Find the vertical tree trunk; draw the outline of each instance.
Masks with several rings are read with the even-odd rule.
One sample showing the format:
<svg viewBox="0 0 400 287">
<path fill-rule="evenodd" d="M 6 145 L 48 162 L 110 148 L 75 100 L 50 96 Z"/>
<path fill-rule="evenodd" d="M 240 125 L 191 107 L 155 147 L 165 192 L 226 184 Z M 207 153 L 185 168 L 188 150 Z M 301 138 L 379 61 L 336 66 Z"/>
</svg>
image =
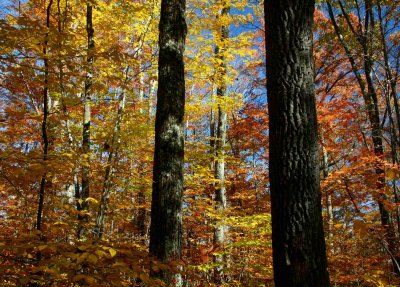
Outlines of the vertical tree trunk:
<svg viewBox="0 0 400 287">
<path fill-rule="evenodd" d="M 331 193 L 327 190 L 325 197 L 326 195 L 326 205 L 327 217 L 328 229 L 329 247 L 329 251 L 330 251 L 332 255 L 334 251 L 334 246 L 332 241 L 333 237 L 333 214 L 332 197 Z M 321 132 L 321 143 L 322 147 L 323 163 L 323 178 L 326 179 L 329 175 L 329 169 L 328 154 L 327 150 L 325 146 L 325 142 L 323 132 Z"/>
<path fill-rule="evenodd" d="M 314 0 L 287 0 L 277 1 L 265 0 L 267 67 L 268 106 L 270 123 L 270 180 L 272 207 L 272 238 L 275 287 L 303 286 L 329 286 L 325 245 L 322 221 L 319 179 L 319 156 L 314 88 L 314 79 L 312 49 L 312 32 L 314 5 Z"/>
<path fill-rule="evenodd" d="M 145 191 L 146 189 L 144 184 L 145 170 L 145 163 L 141 163 L 139 167 L 140 179 L 141 184 L 140 185 L 137 197 L 137 203 L 138 207 L 135 213 L 135 217 L 133 222 L 135 226 L 139 232 L 138 234 L 140 237 L 140 241 L 144 246 L 146 242 L 147 227 L 146 229 L 146 198 Z M 145 115 L 145 111 L 142 107 L 145 93 L 144 88 L 144 74 L 141 74 L 139 79 L 140 85 L 140 96 L 139 100 L 140 106 L 140 112 L 143 116 L 147 116 L 146 117 L 148 125 L 150 122 L 150 115 Z M 151 102 L 150 99 L 152 92 L 151 86 L 150 84 L 149 98 L 149 102 Z M 139 66 L 141 67 L 141 63 Z"/>
<path fill-rule="evenodd" d="M 49 144 L 47 128 L 47 123 L 49 111 L 49 105 L 48 88 L 49 80 L 48 82 L 49 74 L 49 68 L 48 51 L 47 51 L 50 22 L 51 7 L 53 3 L 53 0 L 50 0 L 46 12 L 46 28 L 47 28 L 44 41 L 43 48 L 44 74 L 43 99 L 43 111 L 42 130 L 43 152 L 43 160 L 44 166 L 48 159 L 48 152 Z M 37 213 L 36 228 L 41 231 L 42 225 L 42 218 L 45 192 L 47 172 L 45 170 L 41 178 L 39 193 L 39 200 Z M 45 165 L 44 167 L 46 170 L 47 168 Z"/>
<path fill-rule="evenodd" d="M 386 75 L 387 80 L 389 83 L 390 89 L 389 93 L 390 95 L 387 100 L 388 109 L 392 128 L 391 145 L 392 152 L 393 162 L 398 164 L 398 157 L 397 150 L 399 144 L 400 146 L 400 142 L 397 137 L 400 136 L 400 112 L 398 100 L 396 84 L 396 80 L 392 72 L 392 68 L 389 62 L 389 56 L 388 47 L 385 36 L 385 31 L 383 21 L 382 9 L 379 1 L 376 1 L 377 8 L 378 12 L 379 22 L 379 27 L 384 63 L 384 67 Z M 400 217 L 398 192 L 397 190 L 396 181 L 392 182 L 395 200 L 396 205 L 397 233 L 400 233 Z M 391 99 L 393 99 L 396 117 L 397 129 L 392 115 L 390 103 Z"/>
<path fill-rule="evenodd" d="M 100 202 L 96 219 L 95 235 L 98 239 L 102 238 L 104 231 L 104 227 L 107 214 L 112 182 L 111 183 L 111 178 L 113 167 L 113 160 L 117 152 L 121 125 L 124 111 L 126 95 L 124 91 L 122 91 L 118 99 L 119 104 L 111 141 L 106 165 L 104 175 L 104 179 Z"/>
<path fill-rule="evenodd" d="M 209 126 L 210 138 L 209 142 L 210 148 L 210 152 L 212 155 L 212 160 L 210 164 L 211 171 L 212 170 L 214 170 L 215 162 L 214 163 L 215 149 L 215 112 L 213 107 L 211 106 L 210 110 L 209 121 Z M 213 94 L 211 103 L 213 104 L 215 100 L 214 99 L 214 89 L 213 87 L 212 94 Z"/>
<path fill-rule="evenodd" d="M 67 7 L 65 7 L 64 13 L 61 12 L 61 8 L 60 4 L 61 0 L 57 0 L 58 22 L 59 44 L 59 49 L 58 53 L 59 61 L 58 66 L 59 72 L 58 76 L 59 80 L 59 84 L 61 99 L 61 106 L 63 114 L 65 118 L 65 131 L 67 136 L 67 140 L 69 151 L 73 153 L 73 138 L 70 126 L 69 114 L 65 100 L 67 97 L 64 87 L 64 71 L 63 73 L 64 66 L 62 58 L 63 42 L 63 35 L 66 18 L 67 11 Z M 74 200 L 74 198 L 79 192 L 80 185 L 79 184 L 79 178 L 78 171 L 76 167 L 76 163 L 74 160 L 73 175 L 73 184 L 66 188 L 68 191 L 69 200 Z M 70 194 L 69 190 L 74 190 L 74 193 Z M 67 5 L 67 1 L 65 4 Z"/>
<path fill-rule="evenodd" d="M 146 229 L 146 210 L 145 206 L 146 202 L 145 189 L 141 186 L 139 191 L 138 194 L 138 209 L 136 218 L 135 222 L 137 227 L 139 231 L 140 239 L 142 243 L 145 243 Z"/>
<path fill-rule="evenodd" d="M 184 160 L 184 117 L 185 95 L 184 64 L 183 57 L 186 33 L 185 9 L 186 0 L 161 0 L 161 17 L 159 27 L 160 32 L 159 39 L 159 55 L 157 105 L 155 128 L 155 148 L 153 174 L 153 187 L 151 213 L 150 243 L 149 252 L 160 261 L 166 262 L 179 259 L 181 255 L 182 217 L 183 174 Z M 181 286 L 181 277 L 168 271 L 164 270 L 159 272 L 153 271 L 151 275 L 162 279 L 173 286 Z"/>
<path fill-rule="evenodd" d="M 215 163 L 215 178 L 217 179 L 217 183 L 215 187 L 215 203 L 217 212 L 221 215 L 227 207 L 225 177 L 225 153 L 226 137 L 227 115 L 224 103 L 227 91 L 226 77 L 227 71 L 226 72 L 227 67 L 224 54 L 226 49 L 227 42 L 229 35 L 229 26 L 222 25 L 219 38 L 217 42 L 222 43 L 222 47 L 216 45 L 215 50 L 215 55 L 218 63 L 217 70 L 217 108 L 218 112 L 217 127 L 217 139 L 215 143 L 216 162 Z M 225 244 L 226 228 L 223 221 L 216 222 L 216 226 L 214 228 L 214 236 L 213 241 L 214 245 L 220 247 Z M 224 283 L 223 264 L 224 258 L 221 256 L 214 256 L 214 262 L 218 263 L 214 273 L 214 283 L 220 284 Z M 224 6 L 221 11 L 221 15 L 216 17 L 226 17 L 229 13 L 229 9 L 226 5 L 225 1 L 221 2 Z"/>
<path fill-rule="evenodd" d="M 89 204 L 87 200 L 89 196 L 90 192 L 90 137 L 91 115 L 91 91 L 93 76 L 94 45 L 94 31 L 92 21 L 92 12 L 93 8 L 90 2 L 87 2 L 86 26 L 87 34 L 87 45 L 88 43 L 87 52 L 87 73 L 85 83 L 84 99 L 83 132 L 82 149 L 84 160 L 82 167 L 82 179 L 81 190 L 77 202 L 77 208 L 79 212 L 78 217 L 79 222 L 78 231 L 78 239 L 81 239 L 85 237 L 85 227 L 81 224 L 88 221 L 88 216 Z"/>
</svg>

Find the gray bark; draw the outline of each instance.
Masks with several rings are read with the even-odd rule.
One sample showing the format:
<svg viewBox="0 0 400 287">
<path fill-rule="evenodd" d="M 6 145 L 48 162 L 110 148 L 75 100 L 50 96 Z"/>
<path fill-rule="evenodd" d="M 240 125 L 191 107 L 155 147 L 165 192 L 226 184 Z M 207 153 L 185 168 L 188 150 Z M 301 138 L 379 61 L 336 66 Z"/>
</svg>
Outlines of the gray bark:
<svg viewBox="0 0 400 287">
<path fill-rule="evenodd" d="M 264 1 L 266 28 L 267 76 L 268 109 L 270 129 L 269 164 L 272 213 L 272 239 L 275 287 L 303 286 L 329 286 L 325 245 L 322 221 L 319 179 L 319 155 L 314 87 L 314 79 L 312 45 L 313 38 L 312 34 L 313 16 L 315 2 L 311 0 L 301 0 Z"/>
<path fill-rule="evenodd" d="M 224 102 L 227 95 L 227 86 L 226 82 L 227 66 L 224 53 L 225 53 L 227 41 L 229 37 L 229 26 L 223 26 L 222 25 L 218 42 L 222 42 L 222 47 L 216 45 L 215 50 L 215 55 L 218 61 L 217 74 L 217 108 L 218 112 L 217 127 L 217 138 L 215 142 L 215 151 L 216 155 L 215 170 L 215 177 L 217 180 L 215 187 L 215 207 L 218 213 L 223 217 L 224 210 L 227 208 L 226 189 L 225 180 L 225 150 L 226 140 L 227 118 Z M 227 227 L 222 220 L 215 223 L 213 242 L 215 246 L 221 247 L 225 244 Z M 224 257 L 216 255 L 214 257 L 214 261 L 218 265 L 214 271 L 214 283 L 223 284 L 225 280 L 223 272 L 224 264 Z M 229 8 L 227 7 L 225 2 L 223 2 L 224 6 L 221 11 L 221 16 L 223 17 L 229 15 Z"/>
<path fill-rule="evenodd" d="M 151 255 L 163 262 L 181 259 L 182 215 L 183 176 L 184 158 L 184 118 L 185 96 L 184 64 L 183 57 L 186 33 L 185 9 L 186 5 L 186 0 L 161 0 L 161 17 L 159 27 L 160 32 L 159 39 L 159 56 L 158 79 L 157 104 L 155 127 L 155 147 L 153 173 L 153 186 L 151 212 L 150 243 L 149 251 Z M 177 273 L 171 270 L 152 271 L 151 276 L 165 280 L 167 285 L 180 286 L 181 278 Z"/>
</svg>

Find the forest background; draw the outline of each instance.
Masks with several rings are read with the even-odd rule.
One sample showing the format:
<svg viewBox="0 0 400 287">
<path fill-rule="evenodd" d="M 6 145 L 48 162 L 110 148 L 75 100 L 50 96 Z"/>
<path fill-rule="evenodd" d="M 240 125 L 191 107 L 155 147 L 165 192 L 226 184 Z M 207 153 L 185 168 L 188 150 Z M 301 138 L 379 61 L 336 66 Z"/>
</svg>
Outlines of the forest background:
<svg viewBox="0 0 400 287">
<path fill-rule="evenodd" d="M 27 285 L 34 282 L 40 286 L 83 284 L 98 286 L 124 286 L 157 284 L 148 275 L 150 260 L 148 254 L 157 80 L 159 1 L 93 0 L 93 57 L 87 55 L 86 3 L 74 0 L 0 1 L 0 281 L 3 286 Z M 188 33 L 185 53 L 186 99 L 185 122 L 185 170 L 182 260 L 176 264 L 182 266 L 186 286 L 214 286 L 213 273 L 222 265 L 227 286 L 273 286 L 268 167 L 268 122 L 266 90 L 263 4 L 258 1 L 229 1 L 189 0 L 187 4 Z M 398 100 L 400 57 L 399 35 L 400 4 L 398 0 L 354 1 L 334 0 L 318 2 L 314 18 L 315 84 L 319 126 L 322 204 L 331 284 L 338 286 L 394 286 L 399 284 L 399 236 L 400 230 L 398 153 L 400 145 L 400 114 Z M 228 207 L 221 210 L 215 208 L 215 188 L 222 181 L 215 175 L 215 166 L 224 162 L 224 178 Z M 226 141 L 217 136 L 218 110 L 223 110 L 227 118 Z M 84 116 L 88 106 L 91 115 L 89 150 L 83 146 Z M 223 245 L 214 245 L 214 228 L 219 225 L 228 227 Z M 90 196 L 82 197 L 82 179 L 86 169 L 90 186 Z M 227 83 L 225 96 L 217 95 L 222 81 Z M 224 27 L 229 27 L 229 37 L 223 36 Z M 216 256 L 224 257 L 223 262 L 214 260 Z M 87 98 L 89 78 L 91 98 Z M 230 13 L 221 13 L 226 7 Z"/>
</svg>

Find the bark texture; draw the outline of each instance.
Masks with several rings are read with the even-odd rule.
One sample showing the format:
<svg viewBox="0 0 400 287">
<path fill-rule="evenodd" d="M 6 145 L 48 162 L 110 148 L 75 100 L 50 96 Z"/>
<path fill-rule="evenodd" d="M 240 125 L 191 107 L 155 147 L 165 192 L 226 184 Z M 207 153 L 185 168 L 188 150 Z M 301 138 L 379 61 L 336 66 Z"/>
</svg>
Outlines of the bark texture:
<svg viewBox="0 0 400 287">
<path fill-rule="evenodd" d="M 81 223 L 88 221 L 88 214 L 89 207 L 87 199 L 90 193 L 90 137 L 91 115 L 91 91 L 93 76 L 94 44 L 94 31 L 92 21 L 92 12 L 93 8 L 89 1 L 87 7 L 86 21 L 87 39 L 88 46 L 87 49 L 87 61 L 88 69 L 85 82 L 85 88 L 83 101 L 84 103 L 83 128 L 82 151 L 84 155 L 84 161 L 82 167 L 82 186 L 77 202 L 77 208 L 79 212 L 78 219 L 80 223 L 78 227 L 78 238 L 81 239 L 85 237 L 85 229 Z"/>
<path fill-rule="evenodd" d="M 149 250 L 151 254 L 161 261 L 166 262 L 181 258 L 182 215 L 183 172 L 184 160 L 184 116 L 185 94 L 184 65 L 183 57 L 186 33 L 185 8 L 186 0 L 162 0 L 161 7 L 161 17 L 159 25 L 159 56 L 157 106 L 155 128 L 155 148 L 153 174 L 153 187 L 151 212 L 150 245 Z M 165 270 L 158 272 L 152 272 L 152 276 L 160 278 L 173 286 L 180 286 L 180 277 Z"/>
<path fill-rule="evenodd" d="M 215 146 L 216 154 L 215 173 L 215 177 L 218 181 L 215 190 L 216 209 L 219 211 L 225 210 L 227 206 L 226 199 L 225 172 L 225 154 L 224 150 L 226 143 L 226 136 L 227 116 L 224 105 L 224 97 L 226 97 L 227 88 L 226 81 L 226 66 L 223 48 L 216 46 L 216 50 L 215 53 L 218 60 L 219 58 L 220 67 L 218 67 L 221 79 L 218 82 L 217 93 L 218 111 L 217 134 L 217 140 Z M 224 243 L 225 239 L 225 226 L 221 224 L 215 227 L 214 234 L 214 243 L 220 245 Z M 224 42 L 228 39 L 229 33 L 229 29 L 227 26 L 223 26 L 221 30 L 221 41 Z M 229 8 L 223 8 L 221 14 L 224 16 L 229 13 Z"/>
<path fill-rule="evenodd" d="M 225 176 L 225 150 L 226 140 L 227 118 L 224 102 L 227 95 L 226 72 L 227 67 L 224 55 L 229 34 L 229 26 L 223 26 L 222 25 L 218 42 L 222 43 L 221 47 L 216 44 L 215 55 L 218 61 L 217 74 L 218 74 L 217 87 L 218 118 L 217 125 L 217 139 L 215 143 L 216 162 L 215 163 L 215 177 L 217 181 L 215 188 L 215 207 L 218 213 L 223 213 L 227 206 Z M 213 244 L 217 246 L 222 246 L 225 244 L 226 230 L 227 228 L 222 221 L 216 223 L 214 230 Z M 224 260 L 223 256 L 214 256 L 214 262 L 218 264 L 214 272 L 214 283 L 221 284 L 224 282 L 224 273 L 223 275 Z M 229 13 L 229 7 L 225 6 L 227 2 L 223 1 L 224 7 L 220 10 L 221 17 L 226 17 Z"/>
<path fill-rule="evenodd" d="M 288 0 L 276 1 L 268 0 L 264 3 L 266 22 L 267 73 L 268 105 L 270 123 L 270 180 L 272 207 L 272 231 L 274 274 L 275 286 L 279 287 L 302 286 L 329 286 L 329 279 L 327 268 L 326 252 L 322 222 L 320 189 L 319 184 L 319 163 L 316 114 L 314 90 L 314 79 L 312 49 L 312 31 L 314 4 L 313 0 L 300 0 L 294 1 Z"/>
</svg>

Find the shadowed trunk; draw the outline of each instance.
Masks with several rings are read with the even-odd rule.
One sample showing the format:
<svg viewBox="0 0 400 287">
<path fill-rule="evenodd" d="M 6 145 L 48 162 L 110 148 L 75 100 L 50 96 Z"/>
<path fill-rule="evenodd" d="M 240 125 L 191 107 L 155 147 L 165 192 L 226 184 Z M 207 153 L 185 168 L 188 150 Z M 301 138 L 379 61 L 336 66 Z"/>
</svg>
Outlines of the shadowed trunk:
<svg viewBox="0 0 400 287">
<path fill-rule="evenodd" d="M 270 123 L 270 160 L 269 164 L 272 207 L 272 238 L 275 286 L 280 287 L 300 286 L 304 287 L 311 286 L 320 287 L 329 285 L 321 209 L 321 202 L 319 182 L 319 156 L 314 86 L 314 78 L 312 48 L 312 33 L 314 4 L 314 0 L 294 1 L 273 1 L 265 0 L 267 67 L 268 108 Z"/>
<path fill-rule="evenodd" d="M 157 105 L 155 128 L 155 148 L 153 172 L 153 186 L 151 212 L 150 243 L 149 252 L 161 262 L 167 262 L 180 259 L 181 255 L 183 177 L 184 157 L 184 122 L 185 88 L 183 55 L 186 35 L 185 9 L 186 0 L 161 0 L 161 17 L 159 25 L 159 55 Z M 172 270 L 166 270 L 156 271 L 152 270 L 151 275 L 166 281 L 167 285 L 178 286 L 182 284 L 180 275 Z"/>
</svg>

